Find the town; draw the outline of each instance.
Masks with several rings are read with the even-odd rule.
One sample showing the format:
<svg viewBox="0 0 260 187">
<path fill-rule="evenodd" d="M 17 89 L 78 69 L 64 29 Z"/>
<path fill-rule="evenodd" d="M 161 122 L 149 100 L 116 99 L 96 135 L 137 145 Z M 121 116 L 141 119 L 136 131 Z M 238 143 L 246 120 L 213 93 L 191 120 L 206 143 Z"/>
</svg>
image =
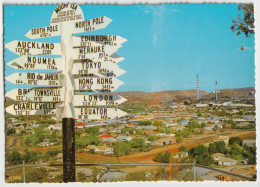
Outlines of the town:
<svg viewBox="0 0 260 187">
<path fill-rule="evenodd" d="M 158 105 L 139 105 L 131 103 L 122 104 L 119 108 L 129 114 L 124 117 L 112 120 L 87 120 L 83 119 L 79 120 L 75 123 L 75 137 L 76 163 L 127 163 L 131 162 L 138 163 L 185 163 L 196 162 L 196 163 L 226 170 L 250 177 L 255 177 L 256 173 L 255 167 L 256 163 L 256 148 L 255 139 L 256 137 L 255 108 L 254 104 L 247 104 L 252 102 L 252 98 L 243 99 L 234 97 L 232 101 L 219 103 L 212 101 L 203 100 L 199 102 L 193 100 L 188 104 L 185 99 L 181 102 L 165 102 Z M 6 149 L 7 153 L 6 162 L 7 166 L 15 164 L 21 163 L 24 155 L 29 154 L 34 158 L 30 158 L 25 162 L 32 163 L 62 163 L 62 125 L 61 121 L 57 121 L 55 116 L 46 116 L 48 117 L 35 116 L 31 117 L 25 116 L 18 117 L 7 114 L 6 117 Z M 13 159 L 16 154 L 20 155 L 17 159 Z M 219 97 L 220 101 L 226 99 Z"/>
</svg>

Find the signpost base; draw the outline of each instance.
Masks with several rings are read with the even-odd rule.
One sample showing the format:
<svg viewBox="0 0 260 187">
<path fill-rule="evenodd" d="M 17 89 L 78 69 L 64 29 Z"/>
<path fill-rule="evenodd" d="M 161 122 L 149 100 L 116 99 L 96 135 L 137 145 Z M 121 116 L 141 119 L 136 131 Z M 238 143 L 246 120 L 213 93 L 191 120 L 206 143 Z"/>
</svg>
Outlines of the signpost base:
<svg viewBox="0 0 260 187">
<path fill-rule="evenodd" d="M 75 134 L 74 123 L 75 123 L 73 118 L 63 118 L 62 121 L 63 141 L 63 180 L 65 183 L 70 182 L 74 182 L 76 181 L 75 172 Z"/>
</svg>

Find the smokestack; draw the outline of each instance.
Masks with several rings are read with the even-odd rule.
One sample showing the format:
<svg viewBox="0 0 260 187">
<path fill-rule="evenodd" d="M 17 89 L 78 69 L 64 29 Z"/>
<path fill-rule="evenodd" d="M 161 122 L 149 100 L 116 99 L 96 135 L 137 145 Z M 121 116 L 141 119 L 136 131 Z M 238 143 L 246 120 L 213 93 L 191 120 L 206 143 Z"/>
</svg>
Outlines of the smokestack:
<svg viewBox="0 0 260 187">
<path fill-rule="evenodd" d="M 198 72 L 197 74 L 197 95 L 196 93 L 197 97 L 197 100 L 199 100 L 199 83 Z"/>
<path fill-rule="evenodd" d="M 216 105 L 218 103 L 217 90 L 217 80 L 215 83 L 215 89 L 216 101 Z"/>
</svg>

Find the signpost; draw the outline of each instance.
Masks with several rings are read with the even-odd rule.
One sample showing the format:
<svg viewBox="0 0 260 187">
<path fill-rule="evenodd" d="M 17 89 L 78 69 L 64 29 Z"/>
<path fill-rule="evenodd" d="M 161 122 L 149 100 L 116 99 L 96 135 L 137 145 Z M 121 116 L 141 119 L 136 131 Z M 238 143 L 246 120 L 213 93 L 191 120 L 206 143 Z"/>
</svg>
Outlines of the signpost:
<svg viewBox="0 0 260 187">
<path fill-rule="evenodd" d="M 74 106 L 82 107 L 89 106 L 111 106 L 118 105 L 126 101 L 126 99 L 118 95 L 106 94 L 94 94 L 92 95 L 74 95 L 75 100 L 74 101 Z"/>
<path fill-rule="evenodd" d="M 61 48 L 59 43 L 45 43 L 39 42 L 23 41 L 19 41 L 15 40 L 4 45 L 7 48 L 18 55 L 61 55 Z"/>
<path fill-rule="evenodd" d="M 32 85 L 31 88 L 24 89 L 18 88 L 10 91 L 5 95 L 16 102 L 18 102 L 7 107 L 6 112 L 15 115 L 56 115 L 57 119 L 62 119 L 63 145 L 63 182 L 75 182 L 75 131 L 74 126 L 75 120 L 108 120 L 128 115 L 116 107 L 127 100 L 123 97 L 109 93 L 118 88 L 123 82 L 115 78 L 125 73 L 125 71 L 119 68 L 117 63 L 125 59 L 114 53 L 128 40 L 116 35 L 96 35 L 72 36 L 76 33 L 86 32 L 105 28 L 112 20 L 106 16 L 102 16 L 94 19 L 84 20 L 84 15 L 80 7 L 75 4 L 62 4 L 57 6 L 52 15 L 50 25 L 31 29 L 25 34 L 28 38 L 33 39 L 43 38 L 57 36 L 61 36 L 61 43 L 46 43 L 40 42 L 15 40 L 5 44 L 5 47 L 11 51 L 22 56 L 9 62 L 8 65 L 19 71 L 24 71 L 12 74 L 4 79 L 14 84 Z M 61 55 L 61 58 L 50 58 L 35 56 L 31 55 Z M 81 92 L 104 92 L 90 95 Z M 48 73 L 39 72 L 39 70 L 48 70 Z M 38 70 L 38 72 L 32 72 L 32 70 Z M 30 70 L 30 72 L 23 72 L 26 70 Z M 106 108 L 107 106 L 117 108 Z"/>
<path fill-rule="evenodd" d="M 96 76 L 101 77 L 106 77 L 104 76 L 111 77 L 109 76 L 116 77 L 117 77 L 125 73 L 125 71 L 121 69 L 120 69 L 118 65 L 111 62 L 97 61 L 88 61 L 90 62 L 74 63 L 72 71 L 73 75 L 76 76 L 96 77 Z"/>
<path fill-rule="evenodd" d="M 119 109 L 113 108 L 75 108 L 75 112 L 77 119 L 81 119 L 96 120 L 109 120 L 117 118 L 119 118 L 126 115 L 127 113 Z"/>
<path fill-rule="evenodd" d="M 111 77 L 106 77 L 90 78 L 86 77 L 88 78 L 76 78 L 75 81 L 75 90 L 78 91 L 98 92 L 111 92 L 115 90 L 121 85 L 123 84 L 123 82 L 115 78 Z"/>
<path fill-rule="evenodd" d="M 42 103 L 38 103 L 20 102 L 22 103 L 13 104 L 6 108 L 6 112 L 7 112 L 13 115 L 54 115 L 56 111 L 57 106 L 58 107 L 57 103 L 51 102 Z"/>
<path fill-rule="evenodd" d="M 120 36 L 116 35 L 86 35 L 84 36 L 73 36 L 73 46 L 76 47 L 96 46 L 100 46 L 107 45 L 113 46 L 118 48 L 122 47 L 121 44 L 127 41 L 127 40 Z"/>
<path fill-rule="evenodd" d="M 61 58 L 47 58 L 31 56 L 21 56 L 21 57 L 14 59 L 6 64 L 16 69 L 37 69 L 50 70 L 54 70 L 61 71 L 63 67 L 62 60 Z"/>
<path fill-rule="evenodd" d="M 35 85 L 39 85 L 56 86 L 60 86 L 60 74 L 58 73 L 35 73 L 29 72 L 27 73 L 15 73 L 10 75 L 5 79 L 14 84 L 18 84 Z"/>
<path fill-rule="evenodd" d="M 36 102 L 62 102 L 64 99 L 64 94 L 65 88 L 49 87 L 36 87 L 38 88 L 24 89 L 14 89 L 6 93 L 6 97 L 7 97 L 15 101 L 19 101 Z"/>
<path fill-rule="evenodd" d="M 76 59 L 87 59 L 85 58 L 92 59 L 101 59 L 105 57 L 108 57 L 117 51 L 118 49 L 117 47 L 109 46 L 110 45 L 107 45 L 103 46 L 88 46 L 84 47 L 76 48 L 73 49 L 73 58 Z"/>
</svg>

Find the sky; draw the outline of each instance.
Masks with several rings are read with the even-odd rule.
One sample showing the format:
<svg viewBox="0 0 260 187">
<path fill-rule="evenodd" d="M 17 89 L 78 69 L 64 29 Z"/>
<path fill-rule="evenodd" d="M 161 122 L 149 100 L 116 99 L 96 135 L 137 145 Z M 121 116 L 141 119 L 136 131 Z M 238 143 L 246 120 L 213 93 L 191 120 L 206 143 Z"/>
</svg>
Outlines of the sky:
<svg viewBox="0 0 260 187">
<path fill-rule="evenodd" d="M 211 93 L 215 88 L 215 81 L 218 81 L 218 89 L 232 88 L 251 87 L 255 87 L 254 45 L 254 36 L 246 37 L 242 35 L 237 36 L 230 28 L 232 21 L 238 14 L 237 4 L 166 4 L 162 5 L 79 5 L 83 11 L 85 20 L 103 16 L 107 16 L 113 20 L 106 28 L 99 30 L 83 33 L 80 35 L 120 35 L 128 40 L 116 53 L 126 59 L 118 63 L 119 67 L 128 72 L 117 78 L 125 83 L 116 91 L 144 91 L 148 92 L 168 90 L 181 90 L 196 89 L 196 76 L 198 72 L 200 90 L 205 90 Z M 4 44 L 15 40 L 60 43 L 60 36 L 37 39 L 29 39 L 25 35 L 30 29 L 40 27 L 49 26 L 52 13 L 57 5 L 4 5 Z M 4 56 L 5 64 L 19 56 L 5 48 Z M 15 85 L 6 81 L 6 92 L 18 87 L 28 88 L 23 85 Z M 5 76 L 19 71 L 5 65 Z M 245 50 L 239 50 L 242 44 Z M 25 72 L 20 69 L 19 72 Z"/>
</svg>

